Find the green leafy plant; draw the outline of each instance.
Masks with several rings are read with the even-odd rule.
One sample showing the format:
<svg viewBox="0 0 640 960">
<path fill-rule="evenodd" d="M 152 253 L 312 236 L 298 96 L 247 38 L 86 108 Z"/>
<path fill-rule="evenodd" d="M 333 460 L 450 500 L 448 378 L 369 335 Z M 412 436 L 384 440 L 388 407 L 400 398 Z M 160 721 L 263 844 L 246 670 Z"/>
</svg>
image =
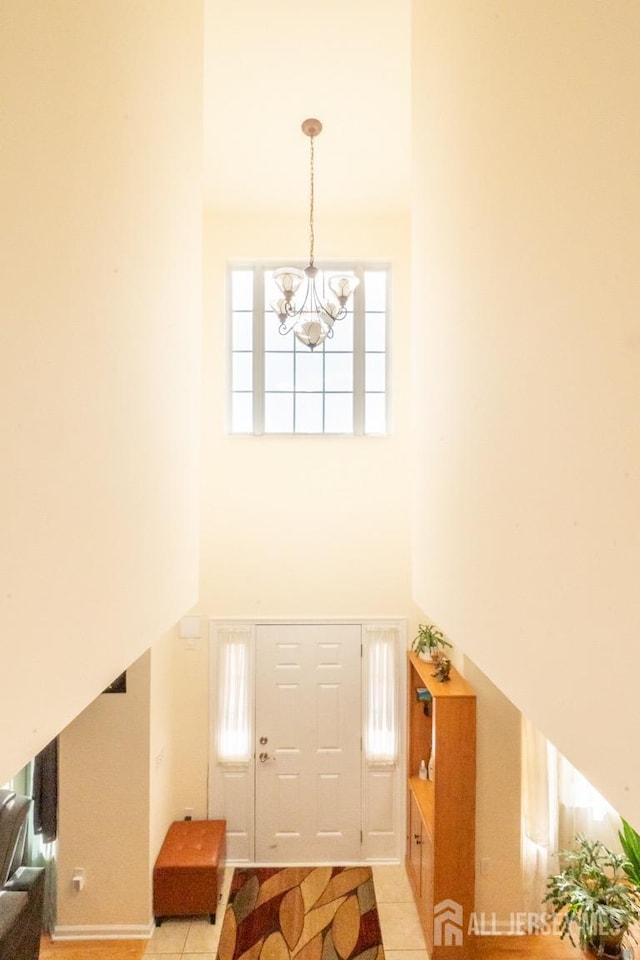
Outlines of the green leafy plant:
<svg viewBox="0 0 640 960">
<path fill-rule="evenodd" d="M 412 643 L 412 648 L 419 654 L 424 653 L 426 651 L 432 654 L 439 649 L 453 646 L 444 637 L 441 631 L 433 625 L 428 625 L 420 624 L 418 627 L 418 632 Z"/>
<path fill-rule="evenodd" d="M 636 887 L 640 888 L 640 836 L 634 828 L 626 821 L 622 818 L 622 830 L 618 832 L 620 842 L 627 861 L 623 867 L 627 875 L 631 881 Z"/>
<path fill-rule="evenodd" d="M 640 919 L 640 890 L 628 881 L 625 871 L 626 858 L 624 854 L 614 853 L 599 841 L 590 839 L 579 833 L 575 839 L 575 849 L 561 851 L 561 862 L 566 865 L 562 871 L 548 879 L 546 895 L 543 902 L 551 904 L 553 914 L 560 918 L 559 927 L 561 938 L 568 936 L 572 944 L 597 957 L 624 957 L 623 947 L 626 936 L 635 939 L 628 928 Z M 573 937 L 577 933 L 578 945 Z"/>
</svg>

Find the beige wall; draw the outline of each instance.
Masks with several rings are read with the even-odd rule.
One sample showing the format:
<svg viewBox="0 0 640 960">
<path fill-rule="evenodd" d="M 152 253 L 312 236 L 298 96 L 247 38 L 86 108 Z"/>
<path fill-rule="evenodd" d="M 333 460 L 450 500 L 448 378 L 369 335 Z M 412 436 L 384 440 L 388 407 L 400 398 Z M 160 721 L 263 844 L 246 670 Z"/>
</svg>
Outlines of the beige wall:
<svg viewBox="0 0 640 960">
<path fill-rule="evenodd" d="M 640 823 L 640 769 L 629 761 L 629 739 L 636 727 L 633 708 L 640 657 L 637 573 L 640 563 L 639 477 L 640 473 L 640 291 L 636 261 L 640 242 L 640 182 L 637 175 L 640 8 L 637 3 L 574 0 L 513 3 L 509 0 L 423 0 L 414 4 L 414 131 L 415 163 L 414 278 L 422 291 L 414 327 L 422 431 L 414 519 L 414 597 L 482 669 L 624 815 Z"/>
<path fill-rule="evenodd" d="M 304 258 L 306 252 L 305 217 L 272 216 L 261 219 L 210 211 L 206 221 L 206 260 L 203 475 L 202 492 L 203 532 L 200 610 L 210 616 L 411 616 L 409 553 L 409 485 L 407 462 L 410 450 L 408 423 L 409 385 L 406 371 L 409 358 L 409 222 L 406 216 L 336 218 L 325 211 L 316 223 L 316 255 L 320 260 L 354 258 L 390 263 L 392 270 L 392 366 L 393 430 L 387 438 L 283 437 L 232 437 L 224 434 L 225 282 L 227 262 L 240 258 Z"/>
<path fill-rule="evenodd" d="M 199 0 L 106 0 L 9 3 L 0 3 L 1 232 L 0 431 L 2 466 L 0 485 L 0 631 L 3 647 L 0 698 L 7 716 L 29 720 L 4 726 L 0 736 L 0 783 L 12 775 L 192 604 L 197 597 L 198 543 L 198 394 L 201 300 L 202 9 Z"/>
<path fill-rule="evenodd" d="M 57 931 L 70 926 L 74 935 L 84 925 L 102 928 L 95 933 L 126 933 L 127 924 L 137 927 L 137 936 L 147 932 L 152 910 L 152 868 L 170 822 L 184 816 L 184 806 L 194 807 L 194 817 L 206 817 L 206 792 L 195 799 L 184 788 L 185 783 L 191 787 L 194 768 L 197 782 L 206 781 L 207 755 L 194 756 L 190 733 L 191 717 L 200 715 L 200 699 L 204 696 L 204 716 L 206 721 L 206 690 L 197 679 L 200 657 L 190 650 L 187 664 L 196 667 L 193 674 L 183 669 L 184 647 L 172 628 L 127 671 L 127 695 L 100 695 L 60 736 L 60 825 L 58 851 L 58 906 Z M 86 870 L 86 889 L 80 893 L 73 891 L 70 878 L 78 865 Z"/>
<path fill-rule="evenodd" d="M 176 640 L 175 629 L 171 629 L 153 645 L 150 652 L 149 754 L 150 791 L 148 832 L 150 864 L 154 863 L 170 822 L 182 816 L 182 811 L 177 809 L 176 797 L 181 777 L 181 754 L 177 742 L 182 725 L 182 720 L 175 708 Z"/>
<path fill-rule="evenodd" d="M 127 694 L 102 694 L 60 735 L 59 838 L 57 866 L 57 929 L 85 925 L 100 927 L 131 925 L 145 928 L 151 917 L 150 855 L 149 848 L 150 799 L 150 686 L 151 652 L 146 652 L 127 672 Z M 86 882 L 84 891 L 74 891 L 72 884 L 74 869 L 84 867 Z"/>
<path fill-rule="evenodd" d="M 521 714 L 496 686 L 465 656 L 463 668 L 465 677 L 475 689 L 477 697 L 476 879 L 476 893 L 475 910 L 478 915 L 485 913 L 488 931 L 509 929 L 511 915 L 524 910 L 521 862 Z"/>
<path fill-rule="evenodd" d="M 228 258 L 304 256 L 306 218 L 207 212 L 202 471 L 195 462 L 200 235 L 201 4 L 164 0 L 59 3 L 53 6 L 3 3 L 0 37 L 6 137 L 0 180 L 5 218 L 1 374 L 3 474 L 2 637 L 13 644 L 0 672 L 0 691 L 7 714 L 20 715 L 27 673 L 32 723 L 0 736 L 0 781 L 12 774 L 146 647 L 162 638 L 132 669 L 138 693 L 123 707 L 102 696 L 63 734 L 60 923 L 141 923 L 149 919 L 149 871 L 167 821 L 189 806 L 206 811 L 207 636 L 189 650 L 166 628 L 196 600 L 198 483 L 202 493 L 202 568 L 198 611 L 205 616 L 408 616 L 410 637 L 425 610 L 475 662 L 481 720 L 478 856 L 514 861 L 517 788 L 499 798 L 497 771 L 518 763 L 514 711 L 486 673 L 630 819 L 640 820 L 640 774 L 630 766 L 615 731 L 627 728 L 637 650 L 638 474 L 638 195 L 637 57 L 640 11 L 633 2 L 494 0 L 424 0 L 414 3 L 414 212 L 412 237 L 407 216 L 340 218 L 325 209 L 316 216 L 317 257 L 390 261 L 393 272 L 393 435 L 383 438 L 228 438 L 224 433 L 224 271 Z M 121 814 L 125 839 L 132 828 L 139 902 L 94 904 L 113 852 L 94 853 L 86 813 L 100 802 Z M 134 809 L 125 815 L 119 778 L 123 755 L 136 767 Z M 500 874 L 478 885 L 478 901 L 494 910 Z M 69 891 L 70 869 L 87 867 L 88 887 L 78 898 Z M 602 636 L 625 663 L 625 671 L 602 668 Z M 496 809 L 509 808 L 509 838 L 497 836 Z M 607 707 L 594 721 L 594 689 Z M 410 281 L 416 290 L 413 329 L 410 324 Z M 417 403 L 410 396 L 409 369 L 413 361 Z"/>
<path fill-rule="evenodd" d="M 194 818 L 205 818 L 208 814 L 207 786 L 209 751 L 209 653 L 206 623 L 204 624 L 202 636 L 193 642 L 175 638 L 173 689 L 175 725 L 173 790 L 175 818 L 183 817 L 186 808 L 192 808 Z"/>
</svg>

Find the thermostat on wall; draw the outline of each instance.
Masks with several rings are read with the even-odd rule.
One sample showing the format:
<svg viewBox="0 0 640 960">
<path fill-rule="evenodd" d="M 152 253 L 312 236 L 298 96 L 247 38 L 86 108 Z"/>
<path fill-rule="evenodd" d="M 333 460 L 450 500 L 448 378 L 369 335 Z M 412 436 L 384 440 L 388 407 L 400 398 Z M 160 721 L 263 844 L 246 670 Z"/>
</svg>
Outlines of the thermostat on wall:
<svg viewBox="0 0 640 960">
<path fill-rule="evenodd" d="M 199 638 L 201 634 L 200 617 L 196 615 L 187 615 L 189 616 L 182 617 L 178 624 L 178 634 L 181 639 L 195 639 Z"/>
</svg>

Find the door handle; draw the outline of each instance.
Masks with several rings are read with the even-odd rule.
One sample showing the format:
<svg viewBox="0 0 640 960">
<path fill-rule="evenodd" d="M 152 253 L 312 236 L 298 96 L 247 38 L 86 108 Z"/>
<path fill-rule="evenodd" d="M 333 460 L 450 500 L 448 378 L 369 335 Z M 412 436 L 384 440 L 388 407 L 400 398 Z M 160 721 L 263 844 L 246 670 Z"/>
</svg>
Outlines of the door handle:
<svg viewBox="0 0 640 960">
<path fill-rule="evenodd" d="M 261 763 L 264 763 L 270 760 L 274 760 L 274 757 L 265 752 L 261 752 L 259 755 L 259 759 Z"/>
</svg>

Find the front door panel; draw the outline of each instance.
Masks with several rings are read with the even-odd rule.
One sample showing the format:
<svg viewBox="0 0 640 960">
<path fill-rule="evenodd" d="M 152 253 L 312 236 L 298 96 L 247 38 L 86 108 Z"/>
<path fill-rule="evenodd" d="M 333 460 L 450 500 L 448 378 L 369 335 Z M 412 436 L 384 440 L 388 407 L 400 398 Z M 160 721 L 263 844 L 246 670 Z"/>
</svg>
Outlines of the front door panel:
<svg viewBox="0 0 640 960">
<path fill-rule="evenodd" d="M 256 861 L 264 863 L 328 862 L 339 863 L 360 859 L 361 837 L 361 626 L 351 624 L 276 624 L 256 626 Z"/>
</svg>

